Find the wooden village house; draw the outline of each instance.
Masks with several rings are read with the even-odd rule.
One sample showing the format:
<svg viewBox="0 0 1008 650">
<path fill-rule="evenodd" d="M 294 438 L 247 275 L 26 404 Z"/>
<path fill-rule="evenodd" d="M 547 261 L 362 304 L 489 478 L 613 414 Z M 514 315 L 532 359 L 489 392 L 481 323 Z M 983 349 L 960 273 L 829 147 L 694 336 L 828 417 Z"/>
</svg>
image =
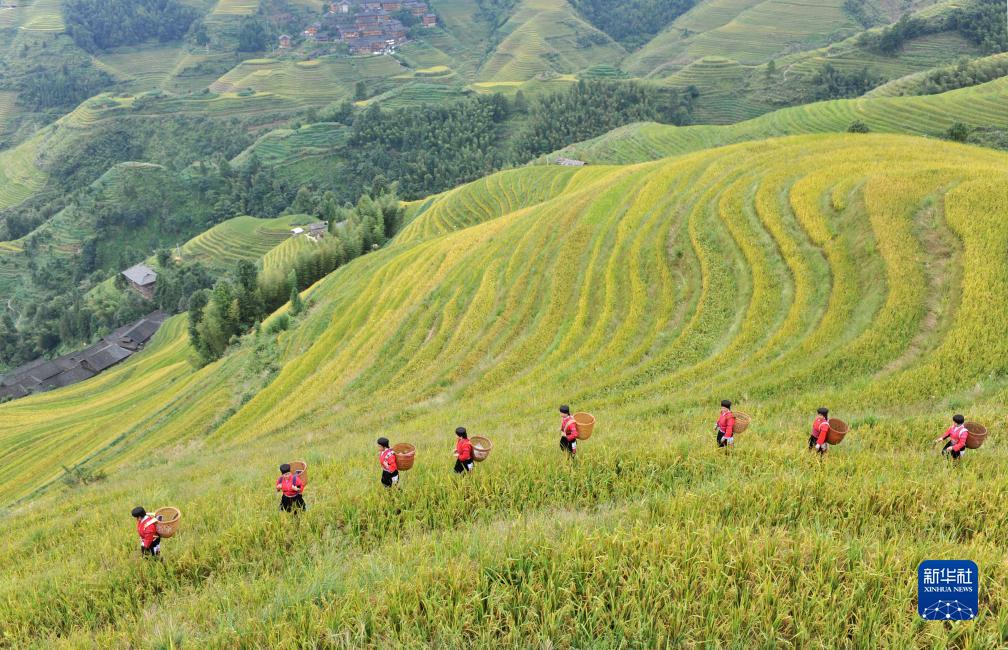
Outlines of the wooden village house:
<svg viewBox="0 0 1008 650">
<path fill-rule="evenodd" d="M 122 272 L 122 274 L 128 280 L 130 287 L 148 299 L 153 299 L 154 288 L 157 278 L 157 273 L 152 269 L 144 264 L 140 263 Z"/>
</svg>

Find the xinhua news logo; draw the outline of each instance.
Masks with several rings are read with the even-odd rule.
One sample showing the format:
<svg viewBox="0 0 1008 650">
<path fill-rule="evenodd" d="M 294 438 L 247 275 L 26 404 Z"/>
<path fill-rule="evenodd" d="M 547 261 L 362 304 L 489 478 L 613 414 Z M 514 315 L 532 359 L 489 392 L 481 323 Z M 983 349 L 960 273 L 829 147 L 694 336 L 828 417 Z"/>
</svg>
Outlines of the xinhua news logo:
<svg viewBox="0 0 1008 650">
<path fill-rule="evenodd" d="M 977 565 L 971 560 L 925 560 L 918 567 L 918 613 L 924 620 L 970 620 L 976 617 L 979 606 L 979 574 Z"/>
</svg>

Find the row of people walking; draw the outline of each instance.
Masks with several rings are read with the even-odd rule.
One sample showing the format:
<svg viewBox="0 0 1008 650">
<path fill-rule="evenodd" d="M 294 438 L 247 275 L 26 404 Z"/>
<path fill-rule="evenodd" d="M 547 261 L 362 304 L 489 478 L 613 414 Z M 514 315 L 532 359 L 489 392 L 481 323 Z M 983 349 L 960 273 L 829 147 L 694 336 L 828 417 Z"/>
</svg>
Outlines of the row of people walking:
<svg viewBox="0 0 1008 650">
<path fill-rule="evenodd" d="M 304 477 L 293 470 L 289 462 L 279 465 L 280 476 L 276 479 L 275 490 L 281 495 L 279 509 L 284 512 L 303 511 L 307 508 L 303 495 L 306 485 Z M 136 520 L 142 556 L 158 557 L 160 550 L 160 537 L 157 532 L 158 518 L 138 505 L 130 512 Z M 952 417 L 952 425 L 933 442 L 946 441 L 941 452 L 958 461 L 965 452 L 969 432 L 966 427 L 964 415 L 957 414 Z M 386 488 L 397 486 L 400 478 L 398 459 L 387 437 L 379 437 L 376 442 L 379 451 L 378 458 L 381 471 L 380 483 Z M 474 449 L 465 427 L 459 426 L 455 431 L 454 472 L 458 474 L 472 473 L 475 465 Z M 714 427 L 718 448 L 729 448 L 735 445 L 736 416 L 732 409 L 732 401 L 721 400 L 721 411 Z M 830 447 L 827 438 L 830 431 L 829 410 L 821 406 L 816 412 L 808 442 L 808 449 L 824 456 Z M 577 453 L 577 441 L 580 434 L 577 423 L 566 404 L 559 407 L 561 417 L 560 428 L 560 449 L 573 459 Z"/>
</svg>

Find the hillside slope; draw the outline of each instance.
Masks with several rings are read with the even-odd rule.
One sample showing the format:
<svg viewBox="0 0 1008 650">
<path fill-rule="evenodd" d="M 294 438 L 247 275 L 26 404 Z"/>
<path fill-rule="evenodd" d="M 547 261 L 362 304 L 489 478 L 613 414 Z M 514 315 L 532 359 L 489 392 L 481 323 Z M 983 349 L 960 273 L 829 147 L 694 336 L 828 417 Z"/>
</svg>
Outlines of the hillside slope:
<svg viewBox="0 0 1008 650">
<path fill-rule="evenodd" d="M 899 97 L 878 97 L 828 101 L 783 109 L 732 125 L 697 125 L 682 127 L 652 123 L 638 123 L 619 128 L 599 137 L 569 146 L 544 158 L 549 159 L 559 155 L 601 164 L 641 162 L 728 144 L 790 134 L 845 132 L 855 119 L 864 122 L 871 131 L 941 136 L 957 121 L 976 127 L 1008 128 L 1008 76 L 988 83 L 936 95 Z"/>
<path fill-rule="evenodd" d="M 249 337 L 233 354 L 197 372 L 184 367 L 184 328 L 174 320 L 152 348 L 92 383 L 0 406 L 0 448 L 7 450 L 2 493 L 7 501 L 40 492 L 0 514 L 0 563 L 9 568 L 0 587 L 0 638 L 11 645 L 440 647 L 617 646 L 632 638 L 644 646 L 994 647 L 1005 641 L 1008 574 L 1003 559 L 1003 410 L 1008 374 L 1004 303 L 1008 154 L 905 136 L 818 135 L 743 144 L 635 166 L 572 170 L 534 166 L 493 176 L 477 191 L 448 192 L 427 204 L 401 239 L 338 270 L 310 290 L 309 311 L 286 332 Z M 953 627 L 922 624 L 909 603 L 919 560 L 949 556 L 973 558 L 983 569 L 979 619 Z M 171 503 L 184 510 L 183 531 L 165 544 L 163 565 L 134 562 L 135 533 L 127 512 L 139 502 L 150 508 Z M 959 410 L 992 426 L 992 441 L 953 468 L 928 452 L 929 442 Z M 272 483 L 277 463 L 299 457 L 310 463 L 309 510 L 295 526 L 276 515 Z M 379 488 L 374 440 L 379 434 L 417 444 L 418 461 L 395 494 Z M 556 405 L 563 401 L 595 412 L 600 422 L 573 465 L 558 457 Z M 465 482 L 451 476 L 452 429 L 461 423 L 497 443 L 492 456 Z M 854 427 L 822 464 L 804 450 L 811 413 L 824 403 Z M 723 396 L 756 419 L 728 457 L 715 450 L 710 429 Z M 88 486 L 58 487 L 59 465 L 92 458 L 110 477 Z M 529 200 L 527 187 L 556 188 Z M 479 214 L 460 222 L 444 215 Z"/>
</svg>

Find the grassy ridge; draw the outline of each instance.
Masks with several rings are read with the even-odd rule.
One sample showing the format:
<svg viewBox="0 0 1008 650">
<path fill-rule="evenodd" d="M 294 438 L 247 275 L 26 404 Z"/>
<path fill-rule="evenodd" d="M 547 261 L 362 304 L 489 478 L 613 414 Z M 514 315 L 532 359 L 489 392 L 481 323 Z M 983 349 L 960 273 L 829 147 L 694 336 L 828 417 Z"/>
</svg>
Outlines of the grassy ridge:
<svg viewBox="0 0 1008 650">
<path fill-rule="evenodd" d="M 401 239 L 338 270 L 309 291 L 310 311 L 276 339 L 250 341 L 220 362 L 140 391 L 135 382 L 152 374 L 102 376 L 93 384 L 0 406 L 2 449 L 15 439 L 33 466 L 10 462 L 0 482 L 8 499 L 26 493 L 30 470 L 46 478 L 62 452 L 45 441 L 86 421 L 89 410 L 160 390 L 180 414 L 138 401 L 126 421 L 75 437 L 79 458 L 140 422 L 157 422 L 155 433 L 100 458 L 113 473 L 106 483 L 44 495 L 0 516 L 0 562 L 12 568 L 0 589 L 0 625 L 11 643 L 131 645 L 231 644 L 294 647 L 302 641 L 342 647 L 615 646 L 632 638 L 647 646 L 707 644 L 788 647 L 995 647 L 1006 640 L 1008 583 L 1000 541 L 1008 531 L 997 505 L 1005 498 L 1002 402 L 1008 394 L 1004 307 L 995 294 L 1008 278 L 1005 262 L 1008 155 L 901 135 L 817 135 L 742 144 L 634 166 L 565 170 L 535 166 L 503 173 L 422 203 Z M 922 558 L 974 558 L 984 573 L 979 620 L 952 627 L 924 624 L 912 612 L 914 570 Z M 157 567 L 127 559 L 135 537 L 125 513 L 137 502 L 182 506 L 185 530 L 164 545 L 167 561 Z M 992 425 L 992 440 L 954 469 L 926 451 L 954 409 Z M 309 510 L 296 526 L 274 515 L 274 465 L 295 456 L 310 462 Z M 601 422 L 573 468 L 556 457 L 556 404 L 568 401 L 596 412 Z M 418 462 L 395 495 L 378 488 L 373 438 L 382 434 L 418 445 Z M 452 430 L 458 423 L 494 439 L 497 449 L 468 482 L 450 476 Z M 854 428 L 821 464 L 803 452 L 811 412 L 823 402 Z M 724 395 L 757 418 L 730 457 L 715 451 L 709 428 Z M 242 378 L 266 349 L 274 349 L 280 374 L 207 435 L 207 425 L 242 394 Z M 177 320 L 156 345 L 117 372 L 181 357 Z M 53 531 L 75 532 L 71 549 Z"/>
<path fill-rule="evenodd" d="M 1008 77 L 981 85 L 932 96 L 864 98 L 822 102 L 780 110 L 741 123 L 724 126 L 703 125 L 680 127 L 647 123 L 628 125 L 597 138 L 562 149 L 557 154 L 597 163 L 625 163 L 645 161 L 731 143 L 796 133 L 844 132 L 854 120 L 863 120 L 872 131 L 940 136 L 955 122 L 960 121 L 973 126 L 1008 127 Z"/>
</svg>

